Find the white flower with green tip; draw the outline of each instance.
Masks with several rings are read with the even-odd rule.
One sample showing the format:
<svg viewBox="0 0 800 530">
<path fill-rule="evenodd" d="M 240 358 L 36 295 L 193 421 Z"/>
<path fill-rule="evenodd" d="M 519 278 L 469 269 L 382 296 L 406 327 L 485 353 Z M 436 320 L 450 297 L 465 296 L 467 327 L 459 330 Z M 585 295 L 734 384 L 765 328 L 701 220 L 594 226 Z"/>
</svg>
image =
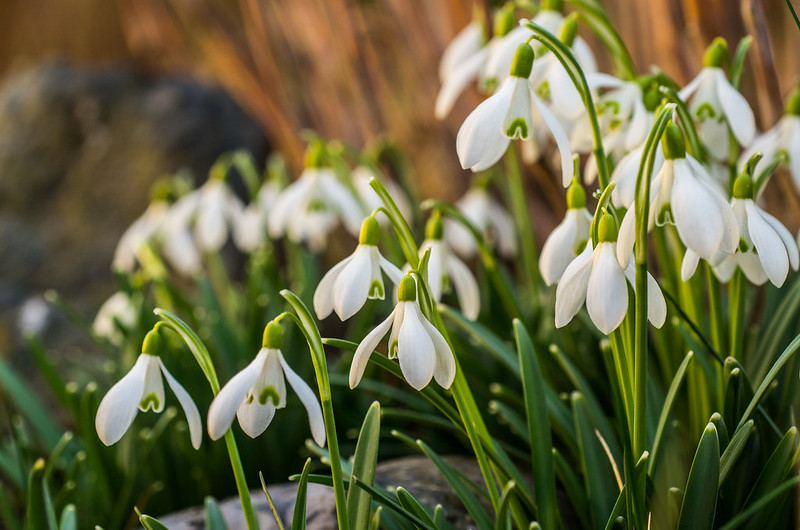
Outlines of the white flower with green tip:
<svg viewBox="0 0 800 530">
<path fill-rule="evenodd" d="M 617 233 L 616 222 L 610 214 L 604 213 L 600 220 L 598 230 L 598 243 L 596 248 L 592 248 L 592 242 L 588 241 L 585 249 L 567 267 L 558 284 L 556 293 L 555 316 L 555 324 L 558 329 L 569 323 L 585 303 L 591 320 L 600 331 L 607 335 L 617 329 L 624 319 L 628 309 L 628 282 L 635 285 L 635 271 L 631 260 L 623 269 L 616 257 Z M 653 325 L 660 328 L 666 319 L 666 304 L 657 283 L 648 272 L 648 318 Z"/>
<path fill-rule="evenodd" d="M 403 275 L 400 270 L 380 254 L 377 244 L 380 237 L 380 227 L 375 218 L 370 216 L 363 221 L 358 246 L 352 254 L 340 262 L 324 275 L 314 292 L 313 303 L 318 319 L 324 319 L 334 310 L 341 320 L 347 320 L 360 310 L 368 299 L 384 299 L 385 291 L 381 271 L 385 272 L 392 282 L 398 284 Z"/>
<path fill-rule="evenodd" d="M 273 418 L 276 410 L 286 406 L 286 380 L 295 392 L 306 410 L 313 440 L 321 447 L 325 445 L 326 436 L 322 409 L 313 391 L 286 362 L 280 350 L 282 343 L 282 331 L 279 323 L 272 321 L 266 326 L 263 337 L 262 348 L 251 363 L 227 382 L 214 399 L 209 408 L 207 421 L 208 433 L 212 440 L 217 440 L 226 434 L 236 416 L 243 431 L 254 439 L 264 432 Z"/>
<path fill-rule="evenodd" d="M 459 131 L 456 142 L 457 153 L 462 167 L 474 171 L 480 171 L 490 167 L 500 160 L 507 149 L 512 139 L 528 140 L 532 137 L 539 115 L 553 135 L 561 156 L 563 183 L 567 187 L 571 179 L 572 165 L 572 157 L 567 137 L 559 121 L 534 92 L 528 79 L 531 73 L 534 57 L 532 47 L 526 42 L 518 47 L 511 70 L 511 75 L 502 85 L 496 93 L 483 102 L 466 118 Z"/>
<path fill-rule="evenodd" d="M 704 67 L 696 77 L 679 92 L 679 97 L 688 103 L 688 107 L 697 125 L 698 132 L 710 155 L 719 160 L 727 160 L 729 153 L 729 128 L 740 145 L 747 147 L 751 142 L 755 134 L 755 119 L 751 108 L 745 98 L 730 83 L 721 67 L 728 54 L 727 45 L 723 39 L 717 38 L 708 48 L 704 61 Z"/>
<path fill-rule="evenodd" d="M 768 280 L 778 287 L 782 286 L 790 269 L 797 270 L 800 263 L 800 254 L 795 240 L 781 222 L 760 208 L 753 199 L 753 189 L 751 177 L 743 173 L 735 180 L 732 207 L 740 227 L 740 240 L 735 254 L 718 257 L 715 263 L 714 270 L 720 280 L 726 282 L 730 280 L 737 268 L 741 269 L 749 281 L 757 285 L 762 285 Z M 686 257 L 683 266 L 689 269 L 696 266 L 697 257 Z"/>
<path fill-rule="evenodd" d="M 101 401 L 97 411 L 95 425 L 98 436 L 105 445 L 111 445 L 120 440 L 132 423 L 139 409 L 143 412 L 151 409 L 155 412 L 161 412 L 164 408 L 165 399 L 162 375 L 177 398 L 186 415 L 192 444 L 195 449 L 199 448 L 202 438 L 202 430 L 200 414 L 192 399 L 186 391 L 169 372 L 160 358 L 162 340 L 156 328 L 147 334 L 144 340 L 141 354 L 130 371 L 108 391 Z"/>
<path fill-rule="evenodd" d="M 592 216 L 586 208 L 586 194 L 578 181 L 575 177 L 567 192 L 567 203 L 568 209 L 564 219 L 549 235 L 543 246 L 539 261 L 539 266 L 542 277 L 547 285 L 551 285 L 559 281 L 569 264 L 582 252 L 590 237 L 590 227 L 592 220 Z"/>
<path fill-rule="evenodd" d="M 447 342 L 438 330 L 422 314 L 417 298 L 417 287 L 414 279 L 409 274 L 400 281 L 398 291 L 398 302 L 391 314 L 362 340 L 355 352 L 351 367 L 349 378 L 350 387 L 354 388 L 359 384 L 370 356 L 385 335 L 391 330 L 389 340 L 389 358 L 398 358 L 402 373 L 408 383 L 417 390 L 421 390 L 428 385 L 432 378 L 445 389 L 451 386 L 455 376 L 456 366 L 453 354 Z"/>
<path fill-rule="evenodd" d="M 199 249 L 206 252 L 218 252 L 227 241 L 229 234 L 233 231 L 242 214 L 244 206 L 241 201 L 227 185 L 223 179 L 211 177 L 195 192 L 197 196 L 196 209 L 194 215 L 194 233 Z"/>
<path fill-rule="evenodd" d="M 92 331 L 96 336 L 106 338 L 111 344 L 120 345 L 124 339 L 120 326 L 124 329 L 130 329 L 135 326 L 139 315 L 131 297 L 125 292 L 120 291 L 115 293 L 104 302 L 98 311 L 92 324 Z"/>
<path fill-rule="evenodd" d="M 112 264 L 112 269 L 132 272 L 136 266 L 139 253 L 142 247 L 153 239 L 167 215 L 169 208 L 167 201 L 162 199 L 154 199 L 147 208 L 144 213 L 129 226 L 120 238 L 114 253 Z"/>
<path fill-rule="evenodd" d="M 470 189 L 456 204 L 461 213 L 479 230 L 490 245 L 495 244 L 500 255 L 508 258 L 515 257 L 517 250 L 517 237 L 514 223 L 511 217 L 501 204 L 493 197 L 484 186 L 478 185 Z M 460 223 L 448 219 L 446 223 L 445 238 L 448 243 L 457 253 L 466 258 L 473 257 L 477 252 L 477 246 L 473 234 Z"/>
<path fill-rule="evenodd" d="M 474 320 L 478 317 L 480 309 L 480 293 L 477 281 L 470 270 L 451 250 L 443 238 L 444 227 L 438 212 L 431 217 L 426 228 L 426 238 L 420 247 L 420 255 L 430 248 L 428 264 L 428 285 L 433 299 L 438 303 L 441 299 L 443 293 L 450 290 L 451 283 L 455 291 L 463 314 L 469 319 Z"/>
<path fill-rule="evenodd" d="M 271 181 L 263 184 L 259 190 L 254 200 L 242 210 L 235 222 L 233 233 L 233 239 L 238 249 L 244 252 L 252 252 L 264 244 L 268 236 L 268 216 L 280 192 L 277 183 Z"/>
</svg>

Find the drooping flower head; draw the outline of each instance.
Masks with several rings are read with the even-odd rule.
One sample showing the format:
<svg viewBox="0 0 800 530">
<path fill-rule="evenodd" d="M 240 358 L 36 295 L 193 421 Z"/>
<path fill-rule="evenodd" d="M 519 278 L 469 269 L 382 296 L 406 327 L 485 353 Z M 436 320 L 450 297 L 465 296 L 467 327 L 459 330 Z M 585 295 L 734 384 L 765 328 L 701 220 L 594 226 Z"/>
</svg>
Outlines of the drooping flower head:
<svg viewBox="0 0 800 530">
<path fill-rule="evenodd" d="M 281 352 L 282 340 L 282 331 L 279 323 L 273 320 L 265 328 L 262 341 L 262 348 L 251 363 L 227 382 L 214 399 L 209 408 L 207 422 L 209 435 L 213 441 L 225 435 L 236 416 L 242 429 L 250 437 L 255 438 L 264 432 L 272 420 L 276 410 L 286 407 L 286 380 L 295 392 L 306 410 L 313 439 L 320 446 L 324 446 L 326 439 L 322 409 L 313 391 L 303 380 L 286 362 Z"/>
<path fill-rule="evenodd" d="M 800 263 L 800 255 L 797 244 L 787 229 L 775 218 L 760 208 L 753 199 L 753 186 L 751 177 L 745 173 L 738 176 L 734 184 L 734 197 L 732 201 L 732 207 L 740 228 L 740 237 L 735 254 L 718 257 L 714 270 L 721 281 L 728 282 L 738 267 L 742 270 L 749 281 L 759 286 L 769 280 L 777 287 L 782 287 L 790 268 L 797 270 Z M 684 267 L 690 266 L 684 259 Z"/>
<path fill-rule="evenodd" d="M 518 46 L 510 72 L 510 76 L 502 85 L 497 92 L 483 102 L 466 118 L 457 136 L 456 147 L 460 162 L 463 168 L 479 171 L 489 168 L 501 158 L 507 149 L 512 139 L 529 140 L 537 123 L 543 120 L 555 139 L 561 156 L 563 184 L 567 187 L 571 179 L 572 157 L 567 137 L 559 121 L 534 92 L 529 82 L 534 60 L 534 53 L 530 44 L 524 43 Z"/>
<path fill-rule="evenodd" d="M 401 271 L 380 254 L 377 246 L 380 236 L 380 227 L 376 219 L 370 216 L 363 221 L 357 248 L 352 254 L 340 262 L 324 275 L 314 292 L 313 303 L 318 319 L 324 319 L 334 310 L 341 320 L 347 320 L 362 308 L 367 299 L 383 299 L 385 295 L 383 279 L 381 271 L 385 272 L 392 282 L 398 284 L 402 276 Z"/>
<path fill-rule="evenodd" d="M 449 388 L 454 380 L 456 367 L 453 354 L 447 342 L 438 330 L 422 314 L 417 297 L 417 283 L 411 275 L 406 275 L 400 282 L 398 290 L 398 302 L 391 314 L 362 340 L 355 352 L 349 376 L 350 387 L 355 388 L 361 380 L 370 356 L 384 336 L 391 329 L 388 349 L 390 358 L 398 358 L 401 370 L 406 380 L 413 388 L 420 390 L 427 386 L 432 378 L 443 388 Z"/>
<path fill-rule="evenodd" d="M 748 146 L 755 136 L 755 120 L 752 110 L 744 97 L 730 84 L 721 66 L 728 56 L 728 48 L 725 40 L 717 37 L 707 49 L 704 61 L 704 67 L 696 77 L 678 93 L 681 99 L 688 102 L 689 109 L 697 125 L 698 132 L 710 155 L 719 160 L 727 159 L 729 151 L 729 128 L 741 146 Z"/>
<path fill-rule="evenodd" d="M 160 412 L 164 409 L 165 397 L 162 375 L 177 398 L 186 415 L 192 444 L 195 449 L 199 448 L 202 438 L 202 429 L 200 416 L 197 408 L 192 399 L 186 391 L 169 372 L 160 357 L 162 349 L 162 341 L 158 325 L 145 336 L 142 347 L 142 352 L 129 372 L 108 391 L 101 401 L 97 411 L 95 425 L 98 436 L 105 445 L 111 445 L 120 440 L 132 423 L 138 411 L 146 412 L 151 409 L 155 412 Z"/>
<path fill-rule="evenodd" d="M 238 249 L 244 252 L 252 252 L 261 246 L 266 242 L 268 234 L 268 222 L 269 214 L 280 192 L 277 182 L 271 180 L 262 184 L 254 200 L 242 210 L 235 224 L 233 232 L 233 239 Z"/>
<path fill-rule="evenodd" d="M 590 318 L 600 331 L 607 335 L 616 329 L 624 320 L 628 307 L 628 283 L 635 287 L 635 271 L 632 259 L 623 266 L 616 258 L 617 232 L 616 222 L 611 214 L 603 213 L 598 228 L 598 245 L 592 249 L 592 243 L 588 240 L 586 247 L 567 267 L 558 284 L 556 293 L 555 324 L 557 328 L 563 327 L 571 321 L 585 302 Z M 666 320 L 666 303 L 656 281 L 648 274 L 648 318 L 653 325 L 660 328 Z"/>
<path fill-rule="evenodd" d="M 480 294 L 477 281 L 470 270 L 452 251 L 449 246 L 443 238 L 445 228 L 438 211 L 435 211 L 429 220 L 426 229 L 426 238 L 420 247 L 420 255 L 430 248 L 430 254 L 428 264 L 428 284 L 433 298 L 436 302 L 440 301 L 443 293 L 449 291 L 452 285 L 458 298 L 461 310 L 466 317 L 472 320 L 477 319 L 480 309 Z"/>
<path fill-rule="evenodd" d="M 495 245 L 500 255 L 510 258 L 516 255 L 517 247 L 517 237 L 515 227 L 511 216 L 486 188 L 487 182 L 480 182 L 469 190 L 456 204 L 461 213 L 478 229 L 489 243 Z M 457 253 L 466 258 L 474 256 L 477 252 L 477 245 L 471 232 L 461 224 L 448 219 L 446 223 L 445 238 L 448 243 Z"/>
<path fill-rule="evenodd" d="M 586 208 L 586 198 L 585 193 L 576 175 L 567 191 L 567 212 L 563 221 L 549 235 L 543 246 L 539 262 L 540 271 L 543 279 L 548 286 L 558 282 L 568 266 L 584 249 L 590 237 L 590 227 L 592 220 L 592 216 Z"/>
</svg>

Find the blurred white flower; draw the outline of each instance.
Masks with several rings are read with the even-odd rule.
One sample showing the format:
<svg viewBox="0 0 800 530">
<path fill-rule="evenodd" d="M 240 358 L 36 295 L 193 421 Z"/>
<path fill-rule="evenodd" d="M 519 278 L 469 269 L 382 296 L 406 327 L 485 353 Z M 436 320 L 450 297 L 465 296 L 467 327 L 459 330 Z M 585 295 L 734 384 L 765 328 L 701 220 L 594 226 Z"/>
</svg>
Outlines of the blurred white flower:
<svg viewBox="0 0 800 530">
<path fill-rule="evenodd" d="M 739 160 L 739 167 L 743 167 L 750 157 L 757 152 L 761 152 L 763 157 L 756 166 L 756 175 L 759 167 L 763 168 L 776 160 L 780 154 L 788 157 L 789 169 L 796 189 L 800 191 L 800 93 L 797 93 L 797 114 L 785 114 L 772 129 L 756 137 L 750 146 L 742 154 Z"/>
<path fill-rule="evenodd" d="M 380 254 L 377 245 L 380 235 L 380 228 L 377 221 L 372 217 L 367 217 L 363 222 L 358 246 L 354 252 L 336 265 L 322 277 L 314 293 L 313 302 L 316 314 L 320 320 L 325 318 L 334 310 L 341 320 L 349 319 L 362 308 L 367 299 L 384 299 L 385 292 L 381 270 L 386 273 L 392 282 L 398 284 L 403 275 L 400 270 Z"/>
<path fill-rule="evenodd" d="M 729 153 L 729 127 L 739 144 L 746 147 L 750 144 L 755 134 L 755 120 L 752 110 L 744 97 L 731 85 L 721 67 L 722 58 L 728 54 L 727 46 L 722 39 L 717 39 L 709 46 L 704 62 L 705 66 L 695 78 L 679 92 L 679 97 L 688 103 L 688 107 L 696 122 L 699 135 L 708 149 L 709 154 L 719 160 L 726 160 Z"/>
<path fill-rule="evenodd" d="M 572 157 L 567 137 L 559 121 L 533 91 L 528 80 L 533 64 L 533 51 L 529 44 L 521 44 L 518 48 L 512 67 L 511 75 L 495 93 L 482 103 L 466 118 L 457 135 L 456 146 L 460 162 L 463 168 L 479 171 L 489 168 L 501 158 L 507 149 L 511 139 L 529 140 L 539 120 L 535 113 L 539 115 L 553 135 L 561 156 L 563 182 L 566 187 L 571 179 Z"/>
<path fill-rule="evenodd" d="M 138 253 L 143 245 L 152 239 L 167 216 L 169 205 L 165 200 L 156 199 L 150 203 L 144 213 L 131 224 L 121 237 L 116 247 L 111 268 L 127 272 L 132 272 L 136 266 Z"/>
<path fill-rule="evenodd" d="M 326 245 L 328 235 L 340 218 L 347 231 L 354 235 L 358 234 L 363 216 L 363 210 L 351 193 L 337 178 L 332 169 L 325 167 L 307 167 L 299 178 L 282 191 L 276 200 L 268 219 L 269 234 L 274 238 L 285 236 L 295 242 L 307 242 L 314 251 L 322 250 Z"/>
<path fill-rule="evenodd" d="M 358 166 L 353 171 L 352 175 L 354 187 L 367 208 L 365 216 L 370 214 L 377 208 L 384 206 L 382 201 L 376 192 L 370 185 L 370 181 L 373 177 L 378 178 L 374 173 L 364 166 Z M 397 183 L 391 180 L 384 178 L 379 178 L 381 183 L 392 198 L 403 216 L 406 220 L 410 220 L 412 216 L 412 210 L 407 195 Z M 378 222 L 383 225 L 389 223 L 388 217 L 382 216 L 378 218 Z"/>
<path fill-rule="evenodd" d="M 642 144 L 624 156 L 615 167 L 611 175 L 610 181 L 614 183 L 615 187 L 611 193 L 612 203 L 618 208 L 626 208 L 634 202 L 636 182 L 639 168 L 644 151 L 644 142 Z M 654 159 L 653 170 L 656 175 L 660 172 L 664 162 L 664 157 L 663 148 L 659 142 Z"/>
<path fill-rule="evenodd" d="M 462 312 L 468 319 L 475 320 L 478 316 L 480 309 L 480 294 L 477 281 L 470 270 L 451 250 L 448 245 L 442 238 L 444 229 L 443 224 L 437 213 L 428 222 L 426 229 L 426 239 L 419 248 L 421 256 L 427 249 L 431 249 L 428 264 L 428 283 L 433 299 L 438 303 L 441 299 L 443 292 L 449 291 L 451 282 L 457 296 Z"/>
<path fill-rule="evenodd" d="M 111 344 L 120 345 L 123 340 L 123 336 L 119 328 L 121 326 L 126 329 L 131 329 L 136 325 L 138 318 L 137 308 L 128 294 L 120 291 L 115 293 L 102 304 L 96 315 L 92 325 L 92 331 L 96 336 L 106 338 Z"/>
<path fill-rule="evenodd" d="M 192 235 L 191 226 L 192 221 L 199 197 L 195 191 L 178 199 L 169 209 L 163 221 L 159 227 L 157 235 L 164 257 L 179 273 L 188 276 L 194 276 L 202 270 L 202 261 L 199 249 Z"/>
<path fill-rule="evenodd" d="M 568 209 L 564 219 L 551 233 L 543 245 L 539 261 L 540 272 L 546 285 L 551 285 L 559 281 L 567 267 L 582 251 L 590 238 L 590 227 L 592 220 L 592 216 L 586 208 L 586 200 L 585 193 L 576 178 L 567 190 L 567 201 Z"/>
<path fill-rule="evenodd" d="M 195 449 L 199 448 L 202 438 L 202 430 L 200 414 L 192 399 L 186 391 L 169 372 L 159 357 L 161 346 L 161 339 L 157 330 L 151 330 L 144 340 L 141 354 L 130 371 L 105 394 L 97 410 L 95 426 L 99 438 L 106 445 L 111 445 L 120 440 L 132 423 L 139 409 L 144 412 L 150 409 L 158 413 L 164 409 L 165 396 L 162 375 L 177 398 L 186 415 L 192 444 Z"/>
<path fill-rule="evenodd" d="M 236 220 L 233 231 L 233 239 L 238 249 L 244 252 L 252 252 L 264 244 L 268 236 L 268 216 L 280 192 L 277 182 L 269 181 L 262 185 L 254 200 L 241 211 Z"/>
<path fill-rule="evenodd" d="M 241 201 L 226 184 L 223 180 L 211 178 L 193 193 L 197 193 L 196 209 L 194 215 L 194 231 L 197 244 L 200 250 L 208 252 L 216 252 L 220 250 L 228 239 L 228 234 L 235 229 L 235 225 L 241 216 L 244 207 Z"/>
<path fill-rule="evenodd" d="M 635 269 L 631 260 L 623 269 L 616 257 L 616 223 L 610 214 L 603 214 L 598 231 L 599 235 L 597 247 L 593 249 L 591 241 L 587 242 L 586 248 L 569 264 L 557 286 L 555 310 L 555 324 L 558 329 L 569 323 L 585 302 L 591 320 L 603 334 L 608 335 L 618 327 L 624 319 L 628 308 L 628 282 L 635 286 Z M 660 328 L 666 320 L 666 304 L 657 283 L 648 272 L 648 318 L 653 325 Z"/>
<path fill-rule="evenodd" d="M 350 387 L 354 388 L 359 384 L 370 356 L 381 340 L 391 328 L 389 343 L 389 358 L 398 358 L 401 370 L 407 382 L 417 390 L 422 390 L 433 377 L 442 388 L 449 388 L 454 380 L 456 367 L 453 353 L 443 336 L 422 314 L 417 299 L 416 282 L 409 274 L 401 280 L 398 291 L 398 302 L 391 314 L 362 340 L 355 352 L 351 367 L 349 378 Z"/>
<path fill-rule="evenodd" d="M 207 421 L 208 433 L 212 440 L 220 439 L 230 428 L 234 416 L 238 418 L 242 430 L 251 437 L 255 438 L 264 432 L 273 418 L 276 410 L 286 406 L 286 380 L 294 390 L 307 412 L 311 433 L 315 443 L 321 447 L 325 445 L 326 437 L 322 409 L 313 391 L 286 362 L 280 350 L 282 339 L 281 325 L 272 320 L 265 329 L 262 348 L 251 363 L 227 382 L 214 399 L 209 408 Z"/>
<path fill-rule="evenodd" d="M 53 312 L 46 300 L 39 296 L 32 296 L 27 298 L 20 308 L 17 319 L 17 329 L 24 335 L 32 335 L 37 336 L 44 332 L 51 320 Z"/>
<path fill-rule="evenodd" d="M 496 244 L 500 254 L 509 258 L 516 255 L 516 233 L 513 220 L 500 203 L 495 200 L 484 187 L 478 186 L 470 189 L 456 204 L 461 213 L 482 233 L 489 244 Z M 477 245 L 471 232 L 459 223 L 446 220 L 445 238 L 448 243 L 457 253 L 466 258 L 474 256 L 477 251 Z"/>
</svg>

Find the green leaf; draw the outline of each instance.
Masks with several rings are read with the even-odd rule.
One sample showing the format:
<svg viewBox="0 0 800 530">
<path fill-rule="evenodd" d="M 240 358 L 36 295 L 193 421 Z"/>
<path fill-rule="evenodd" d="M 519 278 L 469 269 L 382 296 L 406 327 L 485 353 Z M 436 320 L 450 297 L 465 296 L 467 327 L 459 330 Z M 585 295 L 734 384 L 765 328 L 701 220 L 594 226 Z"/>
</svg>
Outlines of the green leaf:
<svg viewBox="0 0 800 530">
<path fill-rule="evenodd" d="M 789 493 L 800 484 L 800 476 L 796 476 L 787 480 L 754 502 L 744 510 L 731 519 L 723 526 L 718 530 L 733 530 L 746 522 L 751 517 L 766 507 L 772 502 L 784 494 Z"/>
<path fill-rule="evenodd" d="M 736 49 L 730 71 L 730 77 L 731 85 L 738 90 L 740 88 L 745 59 L 753 40 L 753 36 L 747 35 L 741 39 Z"/>
<path fill-rule="evenodd" d="M 447 519 L 445 511 L 442 505 L 436 505 L 434 512 L 434 522 L 438 530 L 456 530 Z"/>
<path fill-rule="evenodd" d="M 45 478 L 45 461 L 40 458 L 35 462 L 30 471 L 28 479 L 26 530 L 57 530 L 57 525 L 52 500 Z"/>
<path fill-rule="evenodd" d="M 78 530 L 78 524 L 76 508 L 74 504 L 68 504 L 62 512 L 59 525 L 59 530 Z"/>
<path fill-rule="evenodd" d="M 396 494 L 400 503 L 405 509 L 414 514 L 429 525 L 435 528 L 435 523 L 433 519 L 426 509 L 403 487 L 397 487 Z"/>
<path fill-rule="evenodd" d="M 593 528 L 600 528 L 604 526 L 608 514 L 612 509 L 619 491 L 615 483 L 613 470 L 606 454 L 596 434 L 597 428 L 593 421 L 593 416 L 584 396 L 578 392 L 573 392 L 571 397 L 578 441 L 580 462 L 584 473 L 584 479 L 590 516 Z"/>
<path fill-rule="evenodd" d="M 511 527 L 509 516 L 510 515 L 509 508 L 509 504 L 513 494 L 516 484 L 513 480 L 506 482 L 506 484 L 501 492 L 500 503 L 496 518 L 495 530 L 503 530 Z"/>
<path fill-rule="evenodd" d="M 365 416 L 358 439 L 353 461 L 347 503 L 347 507 L 350 520 L 351 529 L 356 530 L 365 528 L 368 524 L 370 518 L 371 496 L 362 489 L 352 487 L 355 479 L 361 480 L 364 484 L 373 485 L 378 453 L 380 428 L 380 404 L 376 401 L 369 408 Z"/>
<path fill-rule="evenodd" d="M 757 349 L 758 355 L 755 361 L 755 367 L 751 372 L 755 381 L 762 380 L 779 348 L 781 341 L 785 340 L 785 335 L 797 325 L 797 316 L 800 309 L 800 278 L 796 278 L 790 289 L 782 289 L 783 296 L 780 303 L 773 312 L 765 313 L 760 327 L 763 331 Z"/>
<path fill-rule="evenodd" d="M 558 523 L 558 509 L 555 485 L 555 474 L 552 456 L 552 437 L 546 404 L 545 389 L 546 384 L 542 375 L 536 351 L 522 322 L 516 319 L 513 323 L 523 386 L 523 391 L 531 453 L 533 481 L 536 486 L 534 492 L 538 509 L 538 521 L 545 528 L 556 528 Z"/>
<path fill-rule="evenodd" d="M 259 477 L 262 488 L 274 519 L 279 530 L 285 530 L 285 526 L 279 514 L 272 498 L 264 481 L 263 474 L 259 471 Z"/>
<path fill-rule="evenodd" d="M 678 530 L 712 530 L 715 516 L 719 483 L 720 452 L 717 431 L 713 423 L 709 423 L 701 436 L 689 474 L 684 492 L 678 524 Z"/>
<path fill-rule="evenodd" d="M 573 468 L 564 458 L 557 449 L 553 448 L 553 457 L 556 473 L 570 501 L 573 513 L 579 518 L 582 528 L 590 528 L 588 508 L 588 500 L 584 489 L 580 482 L 580 479 Z"/>
<path fill-rule="evenodd" d="M 693 358 L 693 353 L 689 351 L 678 368 L 672 381 L 663 404 L 656 431 L 650 457 L 648 473 L 653 476 L 660 452 L 659 450 L 663 441 L 664 433 L 671 410 L 681 384 L 684 378 L 689 365 Z"/>
<path fill-rule="evenodd" d="M 47 452 L 51 451 L 56 445 L 61 437 L 61 431 L 47 409 L 31 388 L 27 386 L 22 377 L 17 374 L 6 361 L 0 358 L 0 392 L 6 395 L 25 420 L 33 429 L 38 437 L 38 441 Z"/>
<path fill-rule="evenodd" d="M 146 530 L 169 530 L 165 525 L 156 519 L 149 516 L 141 513 L 137 507 L 133 507 L 138 517 L 140 522 Z"/>
<path fill-rule="evenodd" d="M 226 524 L 217 502 L 213 497 L 207 496 L 204 501 L 206 530 L 228 530 L 227 524 Z"/>
<path fill-rule="evenodd" d="M 746 422 L 743 427 L 736 432 L 725 449 L 720 459 L 720 485 L 724 482 L 745 447 L 754 426 L 754 420 L 751 419 Z"/>
<path fill-rule="evenodd" d="M 791 427 L 786 433 L 777 446 L 764 466 L 745 503 L 745 507 L 752 500 L 757 499 L 767 494 L 782 481 L 786 478 L 786 475 L 790 472 L 795 460 L 795 450 L 797 442 L 797 427 Z"/>
<path fill-rule="evenodd" d="M 311 459 L 307 458 L 305 463 L 299 480 L 291 526 L 291 530 L 302 530 L 306 528 L 306 511 L 307 489 Z"/>
<path fill-rule="evenodd" d="M 491 354 L 516 376 L 520 377 L 520 368 L 517 357 L 513 349 L 505 342 L 487 328 L 476 322 L 469 320 L 461 314 L 443 305 L 440 309 L 441 315 L 454 324 L 487 351 Z"/>
<path fill-rule="evenodd" d="M 159 308 L 155 308 L 154 313 L 171 326 L 181 337 L 186 343 L 209 383 L 213 393 L 215 395 L 220 391 L 220 386 L 214 366 L 208 351 L 204 343 L 194 331 L 191 327 L 176 315 L 166 310 Z"/>
</svg>

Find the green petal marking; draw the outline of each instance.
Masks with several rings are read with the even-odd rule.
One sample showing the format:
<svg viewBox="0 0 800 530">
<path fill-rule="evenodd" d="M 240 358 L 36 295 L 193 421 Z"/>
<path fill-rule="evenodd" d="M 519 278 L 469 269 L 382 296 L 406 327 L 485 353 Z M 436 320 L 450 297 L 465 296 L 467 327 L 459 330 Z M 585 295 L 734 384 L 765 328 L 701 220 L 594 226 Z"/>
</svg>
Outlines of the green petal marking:
<svg viewBox="0 0 800 530">
<path fill-rule="evenodd" d="M 518 138 L 527 139 L 528 137 L 528 128 L 526 122 L 521 118 L 516 118 L 511 124 L 507 130 L 506 135 L 510 138 L 514 139 Z"/>
<path fill-rule="evenodd" d="M 369 290 L 368 299 L 384 299 L 385 295 L 384 288 L 382 282 L 378 280 L 374 280 L 371 285 Z"/>
<path fill-rule="evenodd" d="M 276 389 L 272 386 L 264 387 L 259 395 L 258 400 L 261 405 L 265 405 L 268 401 L 272 401 L 273 406 L 278 406 L 280 402 L 280 398 L 278 393 Z"/>
<path fill-rule="evenodd" d="M 155 393 L 151 393 L 147 395 L 140 401 L 139 408 L 141 411 L 146 412 L 150 407 L 154 410 L 158 409 L 160 405 L 158 398 Z"/>
<path fill-rule="evenodd" d="M 398 341 L 394 339 L 389 346 L 388 357 L 391 359 L 397 358 L 398 352 Z"/>
<path fill-rule="evenodd" d="M 659 226 L 663 226 L 667 224 L 674 224 L 673 217 L 671 210 L 671 205 L 668 201 L 662 205 L 662 206 L 657 214 L 656 219 L 656 224 Z"/>
<path fill-rule="evenodd" d="M 584 251 L 588 242 L 588 239 L 583 239 L 578 242 L 574 250 L 574 254 L 578 255 Z"/>
<path fill-rule="evenodd" d="M 550 99 L 551 91 L 550 92 L 549 82 L 545 80 L 546 81 L 542 82 L 536 90 L 536 93 L 541 99 L 548 100 Z"/>
<path fill-rule="evenodd" d="M 717 112 L 710 104 L 706 102 L 699 106 L 696 111 L 695 114 L 697 120 L 702 123 L 707 119 L 713 119 L 717 117 Z"/>
</svg>

